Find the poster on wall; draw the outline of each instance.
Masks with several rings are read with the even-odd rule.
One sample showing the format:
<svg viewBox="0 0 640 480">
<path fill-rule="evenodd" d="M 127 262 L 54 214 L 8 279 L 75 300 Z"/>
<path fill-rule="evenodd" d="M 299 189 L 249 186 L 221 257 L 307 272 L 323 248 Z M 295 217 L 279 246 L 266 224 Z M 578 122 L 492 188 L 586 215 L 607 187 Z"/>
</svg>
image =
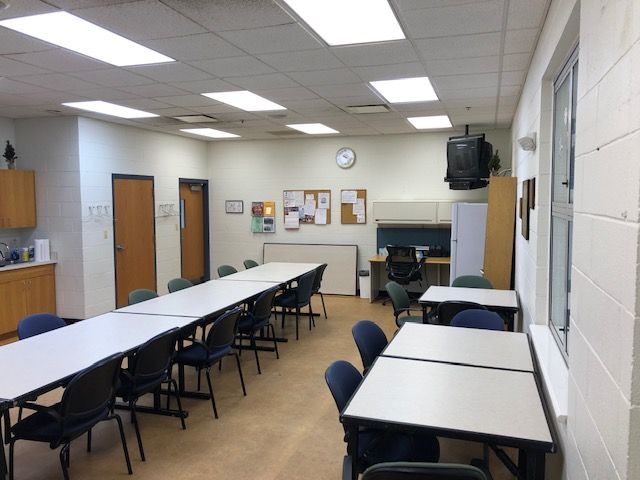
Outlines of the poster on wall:
<svg viewBox="0 0 640 480">
<path fill-rule="evenodd" d="M 263 202 L 252 202 L 251 207 L 252 218 L 251 223 L 251 233 L 275 233 L 275 202 L 271 201 L 265 201 Z"/>
</svg>

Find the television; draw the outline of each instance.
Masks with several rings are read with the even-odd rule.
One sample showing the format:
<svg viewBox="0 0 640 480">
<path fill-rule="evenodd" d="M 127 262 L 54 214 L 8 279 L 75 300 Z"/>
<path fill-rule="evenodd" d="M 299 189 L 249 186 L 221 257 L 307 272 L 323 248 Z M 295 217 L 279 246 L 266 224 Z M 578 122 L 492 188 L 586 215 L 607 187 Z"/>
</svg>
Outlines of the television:
<svg viewBox="0 0 640 480">
<path fill-rule="evenodd" d="M 485 134 L 479 134 L 477 135 L 467 135 L 460 137 L 450 137 L 447 146 L 447 170 L 445 181 L 449 183 L 450 189 L 459 190 L 473 189 L 486 187 L 488 179 L 490 175 L 488 164 L 492 154 L 492 144 L 485 140 Z"/>
</svg>

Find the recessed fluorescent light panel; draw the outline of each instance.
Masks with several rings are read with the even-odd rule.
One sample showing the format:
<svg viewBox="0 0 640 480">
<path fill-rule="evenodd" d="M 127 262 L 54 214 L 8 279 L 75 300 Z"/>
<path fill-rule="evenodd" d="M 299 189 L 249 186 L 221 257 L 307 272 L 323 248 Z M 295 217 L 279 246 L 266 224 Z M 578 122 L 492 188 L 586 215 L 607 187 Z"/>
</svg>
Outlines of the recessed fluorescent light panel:
<svg viewBox="0 0 640 480">
<path fill-rule="evenodd" d="M 387 0 L 284 0 L 328 45 L 333 46 L 397 40 L 406 38 Z"/>
<path fill-rule="evenodd" d="M 246 111 L 261 111 L 282 110 L 286 110 L 286 108 L 249 91 L 232 91 L 228 92 L 221 92 L 203 93 L 202 95 Z"/>
<path fill-rule="evenodd" d="M 73 15 L 63 11 L 10 19 L 0 21 L 0 25 L 39 39 L 88 56 L 116 66 L 123 66 L 140 65 L 171 62 L 175 60 Z"/>
<path fill-rule="evenodd" d="M 448 116 L 446 115 L 442 115 L 438 116 L 433 116 L 411 117 L 406 119 L 417 129 L 430 129 L 451 128 L 452 125 Z"/>
<path fill-rule="evenodd" d="M 180 131 L 197 135 L 213 138 L 236 138 L 241 136 L 234 134 L 214 129 L 208 128 L 194 128 L 192 129 L 180 129 Z"/>
<path fill-rule="evenodd" d="M 75 102 L 63 103 L 62 105 L 83 110 L 129 119 L 136 118 L 143 118 L 158 117 L 159 115 L 106 102 L 102 101 L 88 101 L 84 102 Z"/>
<path fill-rule="evenodd" d="M 334 134 L 339 132 L 323 124 L 319 123 L 310 123 L 308 124 L 294 124 L 286 125 L 287 127 L 309 134 Z"/>
<path fill-rule="evenodd" d="M 403 103 L 416 102 L 437 101 L 438 98 L 430 82 L 428 77 L 416 77 L 393 80 L 375 81 L 369 82 L 389 103 Z"/>
</svg>

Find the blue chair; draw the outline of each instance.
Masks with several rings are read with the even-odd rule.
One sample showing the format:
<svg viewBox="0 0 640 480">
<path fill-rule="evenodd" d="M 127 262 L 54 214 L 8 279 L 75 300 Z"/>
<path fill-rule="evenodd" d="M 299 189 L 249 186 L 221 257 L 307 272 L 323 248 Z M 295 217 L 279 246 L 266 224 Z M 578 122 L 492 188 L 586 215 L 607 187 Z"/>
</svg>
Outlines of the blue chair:
<svg viewBox="0 0 640 480">
<path fill-rule="evenodd" d="M 389 462 L 375 465 L 367 469 L 362 477 L 362 480 L 487 480 L 487 477 L 482 471 L 475 467 L 467 465 L 402 462 Z"/>
<path fill-rule="evenodd" d="M 451 321 L 450 325 L 456 327 L 460 327 L 504 331 L 504 320 L 497 313 L 486 310 L 478 309 L 468 309 L 457 313 Z"/>
<path fill-rule="evenodd" d="M 437 438 L 433 436 L 411 436 L 388 430 L 365 429 L 363 428 L 358 431 L 358 450 L 357 455 L 360 472 L 366 468 L 377 463 L 399 461 L 414 461 L 437 462 L 439 458 L 439 444 Z M 331 364 L 325 372 L 325 379 L 333 397 L 339 412 L 343 411 L 361 381 L 362 377 L 356 368 L 348 362 L 340 360 Z M 349 442 L 350 431 L 345 429 L 345 442 Z M 356 452 L 348 452 L 350 456 Z"/>
<path fill-rule="evenodd" d="M 465 310 L 471 309 L 486 310 L 486 307 L 478 303 L 463 301 L 445 301 L 440 303 L 439 303 L 436 309 L 436 319 L 438 324 L 445 325 L 449 325 L 455 316 L 459 313 Z"/>
<path fill-rule="evenodd" d="M 387 345 L 388 341 L 386 336 L 380 327 L 372 321 L 368 320 L 361 320 L 352 327 L 352 334 L 360 354 L 363 364 L 364 374 L 368 370 L 375 360 L 381 353 Z"/>
<path fill-rule="evenodd" d="M 299 340 L 299 323 L 300 309 L 304 307 L 308 307 L 309 326 L 310 331 L 312 327 L 312 323 L 315 327 L 311 303 L 312 292 L 316 271 L 314 270 L 303 275 L 299 278 L 297 287 L 287 289 L 286 291 L 275 298 L 274 303 L 277 306 L 282 307 L 282 328 L 284 328 L 285 315 L 287 310 L 295 309 L 296 323 L 296 340 Z"/>
<path fill-rule="evenodd" d="M 18 339 L 21 340 L 37 335 L 66 326 L 66 322 L 57 316 L 49 313 L 37 313 L 23 318 L 19 323 L 17 329 Z"/>
</svg>

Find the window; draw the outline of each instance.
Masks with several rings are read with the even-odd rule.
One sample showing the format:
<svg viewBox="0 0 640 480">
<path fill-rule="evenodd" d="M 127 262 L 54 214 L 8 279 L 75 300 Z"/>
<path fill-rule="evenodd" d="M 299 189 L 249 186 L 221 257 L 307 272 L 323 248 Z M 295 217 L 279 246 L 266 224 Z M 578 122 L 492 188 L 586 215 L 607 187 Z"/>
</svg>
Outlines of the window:
<svg viewBox="0 0 640 480">
<path fill-rule="evenodd" d="M 575 138 L 578 64 L 577 47 L 554 83 L 553 112 L 553 142 L 551 180 L 551 224 L 550 247 L 550 269 L 549 273 L 550 289 L 549 309 L 550 327 L 564 355 L 569 355 L 568 334 L 570 326 L 571 263 L 572 245 Z"/>
</svg>

